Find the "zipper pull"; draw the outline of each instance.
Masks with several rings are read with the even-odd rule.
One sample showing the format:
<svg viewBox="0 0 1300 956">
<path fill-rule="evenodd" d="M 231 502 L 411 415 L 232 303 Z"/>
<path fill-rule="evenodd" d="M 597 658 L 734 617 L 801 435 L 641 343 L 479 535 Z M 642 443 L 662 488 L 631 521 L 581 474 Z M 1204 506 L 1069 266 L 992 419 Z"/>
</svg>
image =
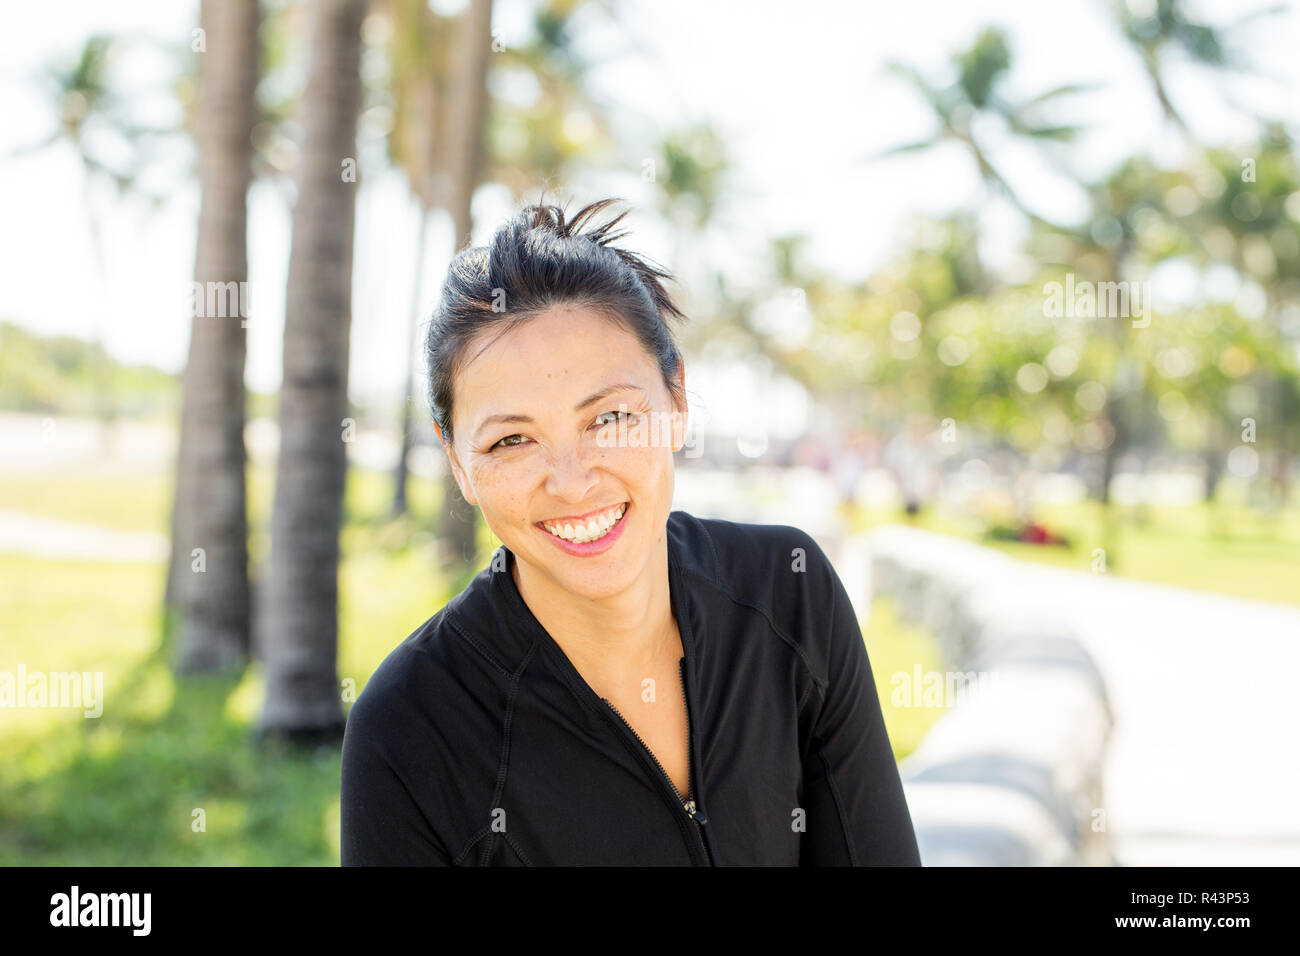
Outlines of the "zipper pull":
<svg viewBox="0 0 1300 956">
<path fill-rule="evenodd" d="M 698 824 L 703 825 L 707 823 L 708 819 L 705 813 L 701 810 L 697 810 L 694 799 L 685 802 L 683 806 L 690 817 Z"/>
</svg>

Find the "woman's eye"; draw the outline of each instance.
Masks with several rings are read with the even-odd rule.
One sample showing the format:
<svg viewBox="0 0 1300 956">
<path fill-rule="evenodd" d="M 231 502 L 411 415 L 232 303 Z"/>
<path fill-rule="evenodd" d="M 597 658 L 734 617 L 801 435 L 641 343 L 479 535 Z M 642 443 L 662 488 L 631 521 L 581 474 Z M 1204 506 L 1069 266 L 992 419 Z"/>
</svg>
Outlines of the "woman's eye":
<svg viewBox="0 0 1300 956">
<path fill-rule="evenodd" d="M 593 428 L 615 423 L 621 418 L 632 424 L 638 420 L 639 416 L 635 413 L 624 410 L 611 410 L 597 415 L 593 423 Z M 499 449 L 518 447 L 531 440 L 522 435 L 514 434 L 502 438 L 489 447 L 488 451 L 495 451 Z"/>
<path fill-rule="evenodd" d="M 620 416 L 630 422 L 635 421 L 636 415 L 625 410 L 621 410 L 615 411 L 611 410 L 599 414 L 593 424 L 598 425 L 604 425 L 611 424 L 619 418 Z M 602 420 L 606 416 L 615 416 L 614 420 Z"/>
<path fill-rule="evenodd" d="M 521 435 L 516 434 L 507 436 L 494 443 L 490 450 L 495 450 L 498 448 L 507 448 L 516 447 L 523 442 L 527 440 Z M 513 439 L 521 439 L 517 442 Z"/>
</svg>

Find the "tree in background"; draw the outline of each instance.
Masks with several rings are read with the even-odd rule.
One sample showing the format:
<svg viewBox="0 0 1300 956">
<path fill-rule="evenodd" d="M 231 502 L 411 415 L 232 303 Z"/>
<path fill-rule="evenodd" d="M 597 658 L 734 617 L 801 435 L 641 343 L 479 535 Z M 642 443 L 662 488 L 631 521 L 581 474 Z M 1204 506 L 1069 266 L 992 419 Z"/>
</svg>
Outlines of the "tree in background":
<svg viewBox="0 0 1300 956">
<path fill-rule="evenodd" d="M 1223 348 L 1231 350 L 1228 368 L 1246 369 L 1254 383 L 1225 396 L 1218 418 L 1228 424 L 1218 440 L 1210 474 L 1216 479 L 1228 448 L 1236 443 L 1242 417 L 1256 419 L 1260 452 L 1267 456 L 1260 469 L 1266 477 L 1271 505 L 1281 507 L 1290 494 L 1288 461 L 1300 445 L 1300 428 L 1294 398 L 1295 379 L 1288 373 L 1287 355 L 1300 346 L 1300 171 L 1289 135 L 1278 125 L 1267 125 L 1260 140 L 1233 148 L 1203 150 L 1192 168 L 1176 175 L 1167 194 L 1175 208 L 1167 212 L 1193 246 L 1189 254 L 1203 270 L 1217 263 L 1230 265 L 1244 287 L 1261 290 L 1263 310 L 1254 328 L 1243 330 L 1244 340 L 1237 349 L 1232 341 L 1223 341 Z M 1240 399 L 1249 392 L 1254 395 L 1253 404 Z"/>
<path fill-rule="evenodd" d="M 250 586 L 248 578 L 245 427 L 246 285 L 248 275 L 246 198 L 252 176 L 252 133 L 256 119 L 259 14 L 257 0 L 204 0 L 201 10 L 203 48 L 196 53 L 201 63 L 196 132 L 201 200 L 194 276 L 195 294 L 188 359 L 184 375 L 181 424 L 172 520 L 172 600 L 180 615 L 178 671 L 216 672 L 241 670 L 250 646 Z M 206 305 L 220 301 L 225 307 L 210 315 Z"/>
<path fill-rule="evenodd" d="M 426 243 L 432 211 L 441 203 L 438 170 L 445 165 L 448 105 L 447 70 L 454 33 L 453 22 L 434 13 L 424 0 L 388 0 L 384 14 L 388 20 L 389 98 L 392 102 L 394 122 L 387 140 L 389 160 L 405 171 L 417 214 L 416 252 L 412 280 L 412 320 L 404 364 L 405 380 L 400 420 L 399 451 L 394 470 L 394 491 L 391 513 L 395 518 L 407 512 L 408 457 L 413 444 L 413 413 L 416 403 L 414 380 L 414 357 L 418 347 Z"/>
<path fill-rule="evenodd" d="M 266 696 L 258 727 L 262 733 L 304 740 L 336 740 L 344 724 L 337 678 L 339 536 L 347 461 L 345 449 L 356 425 L 346 417 L 355 211 L 358 172 L 356 168 L 357 123 L 361 101 L 361 28 L 367 5 L 365 0 L 322 0 L 313 6 L 309 76 L 301 108 L 304 139 L 298 174 L 298 198 L 294 209 L 285 323 L 283 371 L 279 416 L 280 443 L 271 525 L 271 551 L 263 599 L 259 603 L 255 634 L 266 669 Z"/>
<path fill-rule="evenodd" d="M 1009 201 L 1029 222 L 1049 226 L 1056 225 L 1029 207 L 989 157 L 989 147 L 975 131 L 977 117 L 985 117 L 1011 134 L 1038 145 L 1071 141 L 1080 130 L 1074 125 L 1049 123 L 1038 118 L 1044 109 L 1060 100 L 1087 91 L 1090 87 L 1073 83 L 1058 87 L 1019 103 L 1010 103 L 998 91 L 1011 71 L 1013 58 L 1002 30 L 985 27 L 968 49 L 952 57 L 957 74 L 953 82 L 943 86 L 934 84 L 912 66 L 895 60 L 887 64 L 887 71 L 907 82 L 924 100 L 936 120 L 936 132 L 922 140 L 895 146 L 872 158 L 876 159 L 931 150 L 945 143 L 956 144 L 973 160 L 979 175 L 989 189 Z"/>
<path fill-rule="evenodd" d="M 472 230 L 471 206 L 474 190 L 481 179 L 484 167 L 483 146 L 484 117 L 487 105 L 487 79 L 488 59 L 491 54 L 491 0 L 470 0 L 460 26 L 449 104 L 448 140 L 446 157 L 447 207 L 453 221 L 454 237 L 453 255 L 470 245 Z M 447 557 L 466 565 L 472 564 L 477 554 L 477 512 L 463 497 L 449 467 L 443 477 L 443 504 L 439 534 Z"/>
<path fill-rule="evenodd" d="M 391 154 L 406 171 L 418 211 L 419 226 L 413 300 L 416 310 L 404 366 L 406 370 L 398 459 L 394 470 L 393 516 L 407 511 L 408 456 L 413 442 L 413 410 L 424 405 L 415 394 L 413 362 L 420 331 L 421 287 L 425 242 L 431 211 L 438 206 L 446 210 L 452 222 L 455 252 L 469 243 L 472 228 L 471 201 L 483 171 L 483 133 L 488 103 L 487 84 L 488 65 L 492 50 L 491 0 L 472 0 L 455 22 L 436 18 L 421 4 L 398 0 L 391 9 L 393 81 L 396 121 L 389 141 Z M 468 566 L 476 557 L 476 512 L 464 500 L 454 482 L 444 481 L 440 534 L 446 557 Z"/>
<path fill-rule="evenodd" d="M 1253 110 L 1235 99 L 1221 81 L 1232 73 L 1247 74 L 1254 72 L 1241 52 L 1235 48 L 1234 37 L 1248 24 L 1284 11 L 1286 6 L 1278 5 L 1249 12 L 1226 26 L 1215 27 L 1198 20 L 1183 0 L 1111 0 L 1112 17 L 1121 34 L 1139 58 L 1153 94 L 1163 114 L 1183 135 L 1187 142 L 1195 144 L 1197 139 L 1182 111 L 1171 96 L 1166 76 L 1171 60 L 1194 64 L 1214 74 L 1219 89 L 1231 106 L 1244 115 L 1254 116 Z"/>
<path fill-rule="evenodd" d="M 63 144 L 73 149 L 82 172 L 81 189 L 92 252 L 101 288 L 106 289 L 108 280 L 102 225 L 103 212 L 94 186 L 98 182 L 108 182 L 119 196 L 136 186 L 139 174 L 137 143 L 146 132 L 123 115 L 119 98 L 110 81 L 110 70 L 114 52 L 121 41 L 99 33 L 88 38 L 74 59 L 48 66 L 40 78 L 52 111 L 58 118 L 57 127 L 39 143 L 14 150 L 10 155 L 16 157 Z M 96 410 L 102 422 L 102 441 L 108 442 L 109 429 L 117 414 L 109 380 L 109 360 L 104 349 L 103 308 L 92 308 L 91 357 Z M 124 152 L 133 157 L 125 164 L 107 157 Z M 105 142 L 105 136 L 118 141 L 110 145 Z"/>
</svg>

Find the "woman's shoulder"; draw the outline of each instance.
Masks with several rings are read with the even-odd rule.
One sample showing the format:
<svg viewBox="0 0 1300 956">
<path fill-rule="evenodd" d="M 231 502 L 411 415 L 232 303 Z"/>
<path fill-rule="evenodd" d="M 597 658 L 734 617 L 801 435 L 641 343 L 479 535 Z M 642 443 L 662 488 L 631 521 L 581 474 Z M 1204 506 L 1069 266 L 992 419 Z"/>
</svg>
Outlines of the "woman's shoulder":
<svg viewBox="0 0 1300 956">
<path fill-rule="evenodd" d="M 744 608 L 761 616 L 767 628 L 800 655 L 815 678 L 823 683 L 831 672 L 830 661 L 839 648 L 862 640 L 855 613 L 844 585 L 827 554 L 812 535 L 797 526 L 781 524 L 763 524 L 701 518 L 674 511 L 670 529 L 675 528 L 683 567 L 693 566 L 702 579 L 712 582 L 726 601 L 725 613 Z"/>
<path fill-rule="evenodd" d="M 445 672 L 446 643 L 448 635 L 447 615 L 445 606 L 425 621 L 386 655 L 370 676 L 348 715 L 348 723 L 372 722 L 389 715 L 398 720 L 410 719 L 417 701 L 429 699 L 429 691 L 436 690 Z"/>
<path fill-rule="evenodd" d="M 450 633 L 447 607 L 443 606 L 391 649 L 375 670 L 367 684 L 367 688 L 397 688 L 409 686 L 411 682 L 433 676 L 439 659 L 445 657 L 447 643 Z"/>
<path fill-rule="evenodd" d="M 788 643 L 800 644 L 809 634 L 822 631 L 820 624 L 831 610 L 836 588 L 842 587 L 826 554 L 811 534 L 793 525 L 748 523 L 714 518 L 699 518 L 684 512 L 674 512 L 670 524 L 674 557 L 679 567 L 696 581 L 696 588 L 710 589 L 730 607 L 748 608 L 761 614 Z"/>
<path fill-rule="evenodd" d="M 388 653 L 376 668 L 354 703 L 348 718 L 371 722 L 418 720 L 433 722 L 465 705 L 472 698 L 489 693 L 501 664 L 487 660 L 464 622 L 466 610 L 479 599 L 484 582 L 476 578 L 460 593 L 417 627 Z"/>
<path fill-rule="evenodd" d="M 751 580 L 756 573 L 765 581 L 773 569 L 798 570 L 814 566 L 819 569 L 829 564 L 825 553 L 810 533 L 794 525 L 749 523 L 717 518 L 701 518 L 684 511 L 672 511 L 669 520 L 669 532 L 679 564 L 704 575 L 735 583 Z"/>
</svg>

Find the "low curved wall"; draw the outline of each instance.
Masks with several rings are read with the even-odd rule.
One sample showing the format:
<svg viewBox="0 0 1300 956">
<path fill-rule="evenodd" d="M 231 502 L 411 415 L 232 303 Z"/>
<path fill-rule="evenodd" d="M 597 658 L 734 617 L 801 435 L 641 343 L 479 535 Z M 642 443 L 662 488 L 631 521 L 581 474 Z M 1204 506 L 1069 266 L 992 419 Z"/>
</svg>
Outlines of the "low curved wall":
<svg viewBox="0 0 1300 956">
<path fill-rule="evenodd" d="M 944 688 L 946 710 L 913 753 L 899 763 L 924 865 L 1109 865 L 1112 861 L 1103 822 L 1103 769 L 1113 718 L 1102 676 L 1062 613 L 1035 597 L 1032 566 L 960 539 L 900 526 L 886 526 L 866 536 L 872 591 L 893 597 L 904 620 L 924 626 L 936 636 L 950 672 L 926 676 L 926 684 Z"/>
</svg>

